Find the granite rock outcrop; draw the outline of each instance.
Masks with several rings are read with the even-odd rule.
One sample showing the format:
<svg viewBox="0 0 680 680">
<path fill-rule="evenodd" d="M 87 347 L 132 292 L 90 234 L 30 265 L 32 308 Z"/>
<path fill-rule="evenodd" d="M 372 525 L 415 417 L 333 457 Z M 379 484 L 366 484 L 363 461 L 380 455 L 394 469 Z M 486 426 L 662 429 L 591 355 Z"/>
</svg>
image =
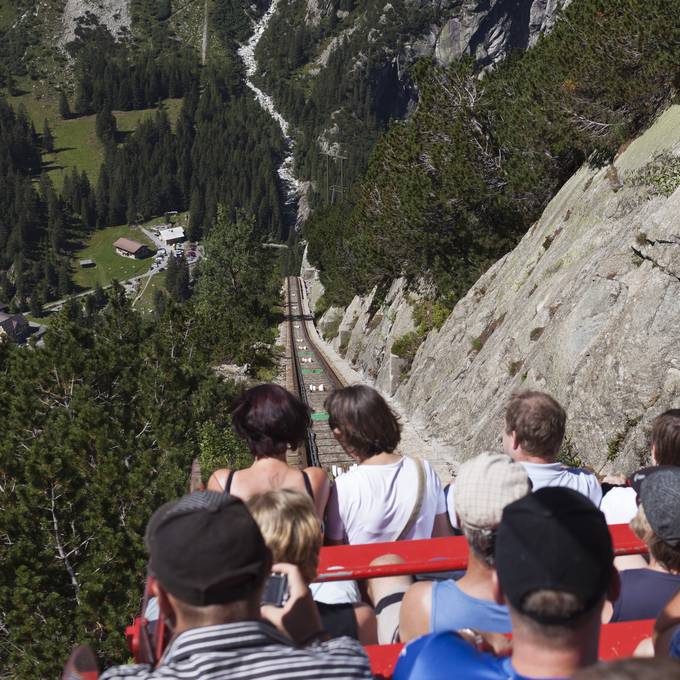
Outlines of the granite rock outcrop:
<svg viewBox="0 0 680 680">
<path fill-rule="evenodd" d="M 346 310 L 328 310 L 319 327 L 328 333 L 331 313 L 334 346 L 403 407 L 411 420 L 440 442 L 441 461 L 454 470 L 457 464 L 481 451 L 498 446 L 505 402 L 513 392 L 531 388 L 549 391 L 566 407 L 569 416 L 565 454 L 603 472 L 628 472 L 649 461 L 648 438 L 652 419 L 667 408 L 680 406 L 680 187 L 670 193 L 667 188 L 680 185 L 680 106 L 672 106 L 607 167 L 583 166 L 562 188 L 516 248 L 491 267 L 461 299 L 440 329 L 430 331 L 419 347 L 410 370 L 405 373 L 390 349 L 397 338 L 414 329 L 413 313 L 419 301 L 405 291 L 404 281 L 395 281 L 383 305 L 374 305 L 372 297 L 354 299 Z"/>
</svg>

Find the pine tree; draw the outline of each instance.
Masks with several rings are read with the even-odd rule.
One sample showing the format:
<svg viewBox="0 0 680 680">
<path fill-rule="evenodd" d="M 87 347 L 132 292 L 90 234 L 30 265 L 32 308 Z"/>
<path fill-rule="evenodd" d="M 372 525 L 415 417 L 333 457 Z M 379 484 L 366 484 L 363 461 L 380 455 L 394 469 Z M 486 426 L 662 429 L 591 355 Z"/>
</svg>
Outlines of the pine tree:
<svg viewBox="0 0 680 680">
<path fill-rule="evenodd" d="M 60 115 L 63 120 L 67 120 L 71 118 L 72 114 L 67 96 L 62 90 L 59 97 L 59 109 Z"/>
<path fill-rule="evenodd" d="M 38 318 L 42 316 L 43 310 L 43 305 L 44 297 L 41 291 L 35 288 L 30 298 L 30 312 L 32 316 Z"/>
<path fill-rule="evenodd" d="M 116 119 L 111 110 L 108 100 L 100 112 L 96 114 L 95 127 L 96 134 L 105 146 L 109 146 L 115 143 L 115 139 L 117 130 L 117 124 Z"/>
<path fill-rule="evenodd" d="M 165 286 L 171 298 L 176 300 L 177 296 L 178 269 L 179 270 L 177 258 L 172 253 L 168 259 Z"/>
<path fill-rule="evenodd" d="M 106 294 L 101 286 L 100 282 L 97 282 L 92 296 L 95 307 L 97 310 L 101 309 L 105 306 L 107 302 L 107 298 Z"/>
<path fill-rule="evenodd" d="M 43 125 L 42 146 L 46 153 L 54 153 L 54 137 L 52 134 L 52 130 L 50 130 L 50 125 L 46 117 Z"/>
</svg>

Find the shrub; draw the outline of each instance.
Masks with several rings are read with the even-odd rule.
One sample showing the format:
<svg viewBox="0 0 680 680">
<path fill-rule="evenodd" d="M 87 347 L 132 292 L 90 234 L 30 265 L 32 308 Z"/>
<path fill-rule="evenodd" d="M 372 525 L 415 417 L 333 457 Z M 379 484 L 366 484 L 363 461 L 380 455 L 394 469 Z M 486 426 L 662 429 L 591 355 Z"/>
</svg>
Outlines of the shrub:
<svg viewBox="0 0 680 680">
<path fill-rule="evenodd" d="M 329 341 L 331 341 L 337 337 L 341 323 L 342 317 L 339 316 L 335 319 L 334 319 L 326 325 L 326 329 L 323 333 L 324 338 Z"/>
<path fill-rule="evenodd" d="M 452 306 L 444 300 L 421 300 L 414 306 L 413 315 L 414 319 L 419 331 L 424 335 L 434 328 L 440 329 L 448 318 L 452 310 Z"/>
<path fill-rule="evenodd" d="M 424 338 L 421 334 L 416 331 L 411 331 L 396 339 L 393 344 L 391 349 L 392 353 L 406 361 L 410 366 Z"/>
<path fill-rule="evenodd" d="M 523 360 L 518 360 L 510 363 L 508 368 L 508 372 L 511 377 L 515 377 L 523 365 Z"/>
<path fill-rule="evenodd" d="M 236 470 L 248 467 L 252 462 L 252 457 L 244 443 L 233 431 L 230 426 L 223 428 L 218 427 L 214 422 L 209 421 L 202 424 L 199 429 L 198 439 L 199 445 L 199 460 L 202 478 L 205 483 L 214 471 L 221 468 L 227 468 Z"/>
<path fill-rule="evenodd" d="M 582 460 L 579 455 L 577 448 L 569 437 L 565 436 L 562 446 L 558 455 L 559 462 L 569 467 L 583 467 L 584 465 Z"/>
<path fill-rule="evenodd" d="M 680 184 L 680 157 L 666 152 L 658 155 L 635 174 L 633 178 L 633 184 L 640 186 L 645 186 L 650 189 L 652 193 L 667 197 L 671 195 Z"/>
<path fill-rule="evenodd" d="M 331 305 L 325 294 L 322 294 L 317 301 L 314 310 L 314 316 L 318 317 L 322 316 L 328 309 Z"/>
</svg>

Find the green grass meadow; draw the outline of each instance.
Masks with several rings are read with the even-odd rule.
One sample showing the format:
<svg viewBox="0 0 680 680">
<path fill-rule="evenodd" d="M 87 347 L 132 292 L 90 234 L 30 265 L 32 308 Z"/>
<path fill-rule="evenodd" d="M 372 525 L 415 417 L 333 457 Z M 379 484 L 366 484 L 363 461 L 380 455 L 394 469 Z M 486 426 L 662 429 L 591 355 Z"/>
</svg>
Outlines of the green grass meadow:
<svg viewBox="0 0 680 680">
<path fill-rule="evenodd" d="M 148 283 L 139 298 L 134 301 L 134 308 L 142 312 L 149 313 L 153 311 L 153 301 L 155 290 L 165 290 L 166 278 L 166 272 L 161 272 L 148 279 Z"/>
<path fill-rule="evenodd" d="M 73 167 L 86 172 L 92 184 L 96 184 L 100 167 L 104 159 L 104 149 L 95 132 L 95 115 L 63 120 L 59 114 L 57 94 L 37 89 L 32 89 L 30 80 L 18 81 L 18 87 L 24 94 L 9 97 L 8 101 L 16 108 L 24 106 L 38 133 L 42 133 L 44 120 L 47 119 L 55 139 L 55 153 L 43 155 L 45 168 L 58 191 L 62 187 L 65 175 L 70 173 Z M 155 115 L 156 108 L 134 111 L 114 111 L 119 132 L 123 134 L 133 133 L 142 120 Z M 170 99 L 162 102 L 173 126 L 178 119 L 182 104 L 182 99 Z M 0 3 L 0 22 L 2 19 L 2 7 Z"/>
<path fill-rule="evenodd" d="M 156 249 L 140 228 L 132 226 L 116 226 L 96 231 L 91 235 L 87 244 L 84 248 L 75 253 L 73 262 L 74 282 L 82 289 L 94 288 L 98 283 L 103 286 L 108 285 L 114 279 L 121 281 L 144 273 L 149 270 L 153 260 L 152 256 L 139 260 L 126 258 L 116 253 L 113 244 L 118 238 L 124 237 L 132 239 L 149 246 L 152 252 Z M 81 268 L 78 260 L 91 259 L 95 261 L 96 266 L 91 268 Z"/>
<path fill-rule="evenodd" d="M 14 4 L 14 0 L 0 0 L 0 29 L 6 30 L 10 27 L 16 18 L 16 9 Z"/>
</svg>

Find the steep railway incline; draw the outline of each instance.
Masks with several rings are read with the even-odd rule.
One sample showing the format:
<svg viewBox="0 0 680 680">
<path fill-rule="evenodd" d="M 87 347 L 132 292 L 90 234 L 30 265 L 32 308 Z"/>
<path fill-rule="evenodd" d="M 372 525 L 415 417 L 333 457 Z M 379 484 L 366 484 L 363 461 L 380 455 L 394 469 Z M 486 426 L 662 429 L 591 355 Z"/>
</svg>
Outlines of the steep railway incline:
<svg viewBox="0 0 680 680">
<path fill-rule="evenodd" d="M 334 476 L 355 462 L 342 449 L 333 436 L 328 423 L 328 415 L 324 408 L 324 402 L 330 391 L 347 384 L 320 347 L 313 340 L 314 334 L 309 332 L 308 325 L 313 323 L 312 318 L 303 295 L 302 283 L 298 277 L 288 277 L 286 281 L 286 313 L 288 328 L 288 345 L 294 387 L 301 399 L 313 409 L 312 424 L 306 446 L 306 459 L 294 461 L 302 466 L 309 465 L 320 466 Z"/>
</svg>

